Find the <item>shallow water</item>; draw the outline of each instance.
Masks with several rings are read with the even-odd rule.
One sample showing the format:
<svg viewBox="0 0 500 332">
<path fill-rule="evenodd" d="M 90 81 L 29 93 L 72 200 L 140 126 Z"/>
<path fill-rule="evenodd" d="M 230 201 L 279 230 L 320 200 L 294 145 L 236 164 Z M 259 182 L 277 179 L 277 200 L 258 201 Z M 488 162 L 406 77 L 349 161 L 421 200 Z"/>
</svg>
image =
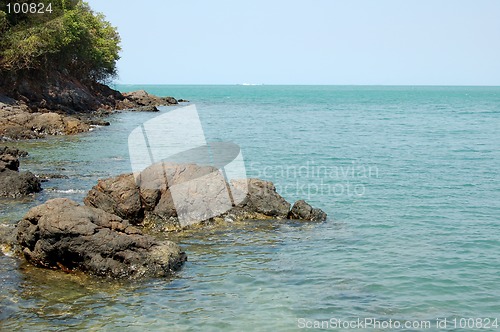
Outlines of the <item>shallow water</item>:
<svg viewBox="0 0 500 332">
<path fill-rule="evenodd" d="M 57 330 L 61 329 L 116 330 L 127 328 L 133 330 L 294 330 L 304 321 L 374 317 L 379 320 L 432 321 L 434 331 L 437 318 L 500 318 L 500 274 L 498 270 L 500 197 L 498 166 L 500 162 L 500 88 L 473 87 L 195 86 L 144 86 L 150 92 L 195 101 L 208 141 L 233 141 L 241 146 L 248 175 L 274 181 L 279 191 L 291 201 L 303 198 L 329 213 L 329 221 L 318 224 L 257 222 L 192 234 L 178 239 L 190 258 L 185 267 L 169 280 L 160 279 L 141 282 L 112 282 L 36 269 L 7 256 L 0 256 L 0 328 L 7 330 Z M 84 135 L 21 143 L 16 146 L 30 151 L 30 156 L 22 161 L 22 168 L 41 173 L 66 174 L 69 178 L 46 181 L 43 193 L 24 201 L 1 200 L 0 224 L 12 225 L 31 207 L 53 197 L 67 197 L 81 201 L 97 179 L 130 171 L 126 138 L 133 128 L 158 114 L 121 113 L 111 116 L 112 126 L 100 128 Z M 120 90 L 135 90 L 139 86 L 120 86 Z"/>
</svg>

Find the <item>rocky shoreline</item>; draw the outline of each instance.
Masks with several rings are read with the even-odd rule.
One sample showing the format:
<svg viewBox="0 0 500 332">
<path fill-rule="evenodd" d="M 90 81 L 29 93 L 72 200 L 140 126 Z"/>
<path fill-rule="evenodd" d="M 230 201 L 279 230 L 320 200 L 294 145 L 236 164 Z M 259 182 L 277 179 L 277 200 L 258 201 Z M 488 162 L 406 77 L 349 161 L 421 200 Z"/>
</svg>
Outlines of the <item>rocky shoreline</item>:
<svg viewBox="0 0 500 332">
<path fill-rule="evenodd" d="M 157 97 L 142 90 L 128 93 L 122 93 L 102 84 L 95 83 L 87 85 L 58 73 L 53 73 L 50 77 L 25 79 L 13 82 L 4 82 L 0 77 L 0 141 L 8 141 L 24 139 L 36 139 L 54 135 L 71 135 L 89 131 L 93 126 L 110 124 L 102 118 L 114 112 L 122 110 L 132 111 L 157 112 L 157 106 L 177 105 L 178 101 L 172 97 Z"/>
<path fill-rule="evenodd" d="M 0 140 L 8 141 L 24 139 L 36 139 L 48 136 L 65 135 L 72 135 L 88 131 L 94 126 L 105 126 L 111 124 L 102 118 L 116 111 L 121 111 L 158 112 L 158 106 L 178 105 L 177 99 L 170 97 L 163 98 L 151 95 L 146 92 L 141 90 L 132 93 L 120 94 L 120 99 L 115 100 L 113 108 L 107 107 L 103 107 L 85 112 L 74 112 L 70 115 L 62 110 L 55 111 L 44 108 L 30 108 L 26 102 L 18 101 L 8 97 L 0 95 Z"/>
<path fill-rule="evenodd" d="M 31 209 L 11 231 L 4 230 L 0 240 L 1 244 L 11 248 L 34 266 L 70 272 L 78 271 L 97 276 L 132 279 L 169 276 L 187 260 L 187 256 L 178 245 L 168 239 L 168 234 L 194 229 L 202 230 L 215 224 L 226 225 L 236 222 L 250 222 L 254 220 L 294 220 L 318 222 L 325 221 L 327 217 L 326 213 L 301 200 L 292 205 L 277 193 L 273 183 L 257 179 L 243 179 L 227 181 L 215 167 L 190 164 L 160 163 L 147 168 L 138 175 L 130 173 L 100 180 L 88 193 L 82 205 L 68 199 L 61 198 L 50 200 Z M 67 82 L 63 87 L 56 84 L 34 92 L 28 88 L 9 93 L 17 99 L 8 97 L 0 91 L 0 140 L 36 139 L 52 135 L 70 135 L 88 131 L 94 125 L 110 125 L 101 118 L 117 110 L 156 112 L 158 106 L 179 104 L 175 98 L 153 96 L 144 91 L 121 93 L 99 84 L 93 91 L 74 82 Z M 19 172 L 19 157 L 27 156 L 27 152 L 0 146 L 0 196 L 15 198 L 36 193 L 42 190 L 41 182 L 45 180 L 29 172 Z M 187 225 L 182 223 L 180 211 L 185 209 L 174 204 L 172 187 L 176 185 L 186 186 L 191 180 L 206 177 L 216 182 L 196 184 L 186 199 L 191 206 L 207 207 L 207 213 L 198 215 L 197 220 Z M 209 207 L 220 203 L 229 197 L 231 201 L 224 209 L 212 211 Z M 161 240 L 145 233 L 156 234 L 161 233 L 166 240 Z M 27 87 L 18 83 L 17 87 Z"/>
</svg>

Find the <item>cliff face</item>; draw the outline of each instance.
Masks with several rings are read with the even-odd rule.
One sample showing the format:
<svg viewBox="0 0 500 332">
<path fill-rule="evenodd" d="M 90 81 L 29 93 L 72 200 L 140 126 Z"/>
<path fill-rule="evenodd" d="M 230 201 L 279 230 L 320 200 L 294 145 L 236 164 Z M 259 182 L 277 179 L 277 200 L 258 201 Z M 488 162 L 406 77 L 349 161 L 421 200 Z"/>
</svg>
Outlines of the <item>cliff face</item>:
<svg viewBox="0 0 500 332">
<path fill-rule="evenodd" d="M 14 99 L 26 105 L 33 111 L 52 111 L 63 112 L 67 114 L 82 113 L 95 111 L 100 108 L 109 109 L 115 108 L 116 104 L 124 99 L 121 93 L 102 84 L 96 83 L 83 83 L 68 75 L 58 72 L 53 72 L 49 74 L 34 72 L 15 74 L 10 75 L 0 78 L 0 94 Z"/>
<path fill-rule="evenodd" d="M 116 110 L 128 109 L 142 111 L 158 111 L 155 106 L 177 104 L 177 100 L 171 97 L 158 97 L 150 95 L 143 91 L 133 93 L 123 94 L 103 84 L 93 82 L 89 83 L 84 83 L 64 73 L 54 72 L 47 74 L 35 72 L 19 74 L 0 75 L 0 140 L 40 138 L 49 135 L 60 135 L 75 134 L 88 131 L 92 124 L 110 124 L 103 121 L 95 120 L 97 116 Z"/>
</svg>

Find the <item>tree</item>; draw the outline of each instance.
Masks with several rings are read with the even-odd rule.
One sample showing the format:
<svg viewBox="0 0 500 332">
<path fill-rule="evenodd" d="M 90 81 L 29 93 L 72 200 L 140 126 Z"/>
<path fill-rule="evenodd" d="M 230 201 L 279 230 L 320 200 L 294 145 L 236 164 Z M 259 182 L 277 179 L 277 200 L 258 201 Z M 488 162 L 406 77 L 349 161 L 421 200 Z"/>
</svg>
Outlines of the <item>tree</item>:
<svg viewBox="0 0 500 332">
<path fill-rule="evenodd" d="M 88 4 L 80 0 L 76 1 L 70 0 L 40 0 L 46 4 L 51 3 L 52 13 L 40 14 L 18 14 L 10 13 L 0 10 L 0 72 L 3 76 L 9 73 L 63 71 L 84 82 L 101 82 L 116 75 L 116 62 L 119 58 L 120 46 L 120 37 L 116 30 L 105 18 L 102 14 L 97 14 L 92 11 Z"/>
</svg>

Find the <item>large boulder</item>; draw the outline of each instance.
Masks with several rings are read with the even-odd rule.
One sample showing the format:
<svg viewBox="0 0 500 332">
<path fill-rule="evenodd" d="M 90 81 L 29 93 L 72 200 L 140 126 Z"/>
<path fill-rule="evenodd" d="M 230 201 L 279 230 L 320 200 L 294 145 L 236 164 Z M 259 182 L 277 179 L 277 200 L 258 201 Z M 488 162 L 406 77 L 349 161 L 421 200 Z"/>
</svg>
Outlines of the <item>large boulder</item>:
<svg viewBox="0 0 500 332">
<path fill-rule="evenodd" d="M 227 185 L 221 173 L 215 168 L 208 166 L 200 166 L 192 164 L 177 164 L 164 162 L 156 164 L 149 167 L 136 177 L 132 174 L 123 174 L 116 177 L 100 180 L 97 185 L 92 188 L 84 199 L 84 203 L 88 206 L 99 208 L 136 223 L 141 223 L 146 215 L 150 219 L 160 219 L 166 222 L 171 222 L 176 226 L 181 226 L 176 208 L 180 208 L 179 202 L 183 202 L 181 208 L 191 211 L 193 215 L 182 214 L 187 218 L 191 217 L 200 221 L 208 219 L 219 209 L 220 213 L 227 211 L 231 206 L 229 196 L 225 190 Z M 175 195 L 178 205 L 174 204 L 172 191 L 175 185 L 184 188 L 189 184 L 189 191 L 175 191 Z M 206 185 L 209 181 L 210 185 Z"/>
<path fill-rule="evenodd" d="M 179 226 L 184 227 L 191 224 L 200 222 L 225 212 L 232 207 L 227 185 L 223 175 L 218 169 L 211 166 L 203 166 L 192 164 L 180 164 L 166 162 L 155 164 L 144 170 L 137 179 L 144 202 L 150 194 L 151 189 L 158 190 L 158 184 L 164 189 L 159 191 L 160 197 L 156 205 L 149 215 L 170 222 L 178 221 Z"/>
<path fill-rule="evenodd" d="M 132 174 L 124 174 L 119 176 L 98 181 L 98 184 L 91 189 L 83 202 L 88 206 L 99 208 L 109 213 L 115 214 L 134 223 L 142 221 L 143 215 L 143 209 L 140 196 L 139 189 Z"/>
<path fill-rule="evenodd" d="M 61 198 L 51 200 L 42 205 L 32 208 L 19 223 L 17 227 L 17 240 L 27 260 L 36 266 L 67 271 L 79 270 L 95 275 L 119 278 L 161 277 L 170 275 L 186 261 L 186 256 L 175 243 L 168 241 L 160 241 L 150 236 L 142 234 L 140 230 L 131 225 L 120 217 L 92 207 L 82 206 L 71 200 Z"/>
</svg>

